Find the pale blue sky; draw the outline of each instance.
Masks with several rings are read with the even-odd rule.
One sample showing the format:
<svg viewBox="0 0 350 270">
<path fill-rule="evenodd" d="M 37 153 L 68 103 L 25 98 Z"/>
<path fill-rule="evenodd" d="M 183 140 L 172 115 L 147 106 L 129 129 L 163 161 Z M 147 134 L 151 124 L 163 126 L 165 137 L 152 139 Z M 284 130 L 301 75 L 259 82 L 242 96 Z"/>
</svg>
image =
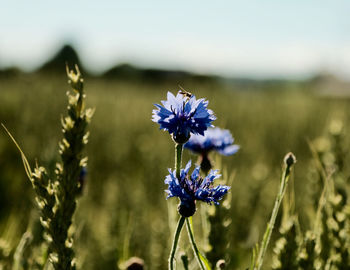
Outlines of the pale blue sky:
<svg viewBox="0 0 350 270">
<path fill-rule="evenodd" d="M 295 0 L 213 1 L 162 1 L 158 0 L 138 1 L 65 1 L 48 1 L 41 0 L 23 1 L 9 0 L 1 4 L 0 15 L 0 66 L 17 65 L 29 70 L 40 65 L 66 42 L 73 43 L 86 66 L 93 71 L 101 71 L 121 62 L 129 62 L 142 66 L 178 68 L 205 73 L 213 73 L 231 76 L 262 77 L 302 77 L 322 71 L 329 71 L 344 77 L 350 77 L 350 1 Z"/>
</svg>

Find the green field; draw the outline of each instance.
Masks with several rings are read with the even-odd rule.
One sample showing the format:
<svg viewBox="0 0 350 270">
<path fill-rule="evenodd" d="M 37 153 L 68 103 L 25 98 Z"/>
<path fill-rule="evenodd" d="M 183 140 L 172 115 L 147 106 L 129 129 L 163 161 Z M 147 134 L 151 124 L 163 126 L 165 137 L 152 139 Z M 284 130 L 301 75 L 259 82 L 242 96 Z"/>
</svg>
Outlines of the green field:
<svg viewBox="0 0 350 270">
<path fill-rule="evenodd" d="M 164 178 L 174 163 L 174 146 L 167 132 L 159 131 L 159 126 L 151 121 L 153 104 L 165 99 L 167 91 L 177 92 L 179 84 L 200 98 L 205 97 L 218 118 L 213 125 L 231 130 L 237 144 L 241 146 L 240 152 L 230 157 L 214 157 L 216 166 L 223 171 L 224 179 L 233 178 L 231 193 L 232 199 L 229 218 L 231 223 L 224 235 L 231 242 L 229 250 L 230 266 L 226 269 L 244 269 L 248 267 L 251 251 L 255 243 L 261 239 L 271 212 L 278 187 L 283 156 L 291 150 L 298 159 L 288 190 L 295 192 L 295 208 L 299 216 L 302 231 L 309 229 L 315 213 L 314 208 L 316 190 L 314 160 L 308 142 L 327 135 L 332 122 L 340 120 L 346 130 L 350 123 L 349 100 L 318 95 L 317 88 L 310 82 L 269 82 L 237 84 L 224 81 L 203 82 L 196 80 L 154 83 L 147 81 L 109 80 L 98 78 L 86 78 L 85 85 L 88 106 L 95 108 L 95 114 L 89 127 L 90 139 L 86 152 L 89 158 L 87 183 L 79 200 L 74 222 L 76 253 L 79 269 L 115 269 L 117 265 L 133 255 L 143 258 L 148 269 L 166 269 L 174 227 L 175 199 L 166 201 Z M 61 116 L 66 114 L 66 92 L 69 88 L 65 75 L 46 76 L 38 74 L 30 74 L 0 79 L 0 122 L 4 123 L 20 144 L 33 167 L 35 162 L 53 169 L 58 158 L 57 145 L 62 136 L 60 122 Z M 5 132 L 0 132 L 0 236 L 10 248 L 16 247 L 31 220 L 37 220 L 38 216 L 31 184 L 26 177 L 19 154 Z M 201 250 L 207 249 L 202 236 L 205 232 L 202 209 L 194 216 L 195 232 Z M 273 244 L 279 233 L 275 230 L 264 269 L 270 269 Z M 184 231 L 179 248 L 192 256 Z M 183 159 L 196 161 L 196 157 L 185 150 Z M 349 145 L 350 136 L 345 136 L 342 143 L 344 147 Z M 344 175 L 349 176 L 348 164 L 343 167 Z"/>
</svg>

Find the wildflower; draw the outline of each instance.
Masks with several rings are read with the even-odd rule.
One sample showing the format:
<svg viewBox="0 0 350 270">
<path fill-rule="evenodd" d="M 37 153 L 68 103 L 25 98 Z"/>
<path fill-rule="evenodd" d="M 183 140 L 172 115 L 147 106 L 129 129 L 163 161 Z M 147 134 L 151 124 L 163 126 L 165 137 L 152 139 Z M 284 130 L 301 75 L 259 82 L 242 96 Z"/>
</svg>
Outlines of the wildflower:
<svg viewBox="0 0 350 270">
<path fill-rule="evenodd" d="M 213 187 L 212 182 L 221 176 L 217 174 L 218 170 L 211 170 L 207 176 L 204 179 L 200 177 L 199 170 L 200 172 L 200 166 L 196 166 L 191 175 L 189 177 L 189 170 L 191 166 L 191 161 L 189 161 L 184 169 L 181 170 L 180 175 L 180 180 L 176 176 L 176 172 L 169 169 L 169 175 L 167 175 L 165 180 L 165 184 L 168 184 L 168 190 L 166 190 L 168 198 L 177 196 L 180 200 L 180 204 L 178 209 L 180 214 L 185 217 L 191 216 L 195 213 L 196 209 L 195 203 L 197 199 L 206 202 L 210 204 L 213 203 L 217 205 L 222 198 L 228 191 L 231 187 L 220 185 Z"/>
<path fill-rule="evenodd" d="M 183 144 L 190 138 L 191 134 L 197 134 L 204 135 L 204 131 L 213 124 L 210 123 L 216 119 L 211 109 L 207 109 L 208 102 L 203 99 L 198 99 L 198 101 L 194 95 L 184 95 L 179 92 L 176 97 L 169 91 L 167 95 L 167 100 L 161 102 L 163 106 L 156 104 L 154 105 L 158 108 L 153 110 L 152 120 L 160 125 L 160 129 L 167 130 L 172 136 L 175 142 L 179 144 Z"/>
<path fill-rule="evenodd" d="M 229 130 L 222 129 L 218 128 L 209 128 L 204 132 L 204 136 L 198 135 L 192 135 L 189 140 L 184 146 L 195 153 L 200 154 L 199 163 L 201 165 L 201 169 L 206 173 L 212 168 L 212 164 L 208 156 L 209 151 L 216 151 L 221 154 L 226 156 L 235 154 L 239 149 L 238 145 L 233 144 L 234 140 Z"/>
<path fill-rule="evenodd" d="M 184 147 L 189 149 L 194 152 L 200 154 L 207 153 L 214 150 L 223 155 L 229 156 L 235 154 L 239 150 L 239 146 L 233 144 L 234 140 L 229 130 L 222 129 L 218 128 L 209 128 L 204 132 L 204 136 L 198 135 L 192 135 L 189 140 L 184 146 Z"/>
</svg>

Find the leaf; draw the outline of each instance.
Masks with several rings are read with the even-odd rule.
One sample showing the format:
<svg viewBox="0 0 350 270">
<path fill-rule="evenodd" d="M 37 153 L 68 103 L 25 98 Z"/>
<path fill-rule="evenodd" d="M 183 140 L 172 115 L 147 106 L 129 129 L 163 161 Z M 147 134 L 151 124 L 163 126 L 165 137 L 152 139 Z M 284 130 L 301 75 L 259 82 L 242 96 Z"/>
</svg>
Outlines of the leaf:
<svg viewBox="0 0 350 270">
<path fill-rule="evenodd" d="M 202 255 L 200 251 L 198 252 L 199 254 L 199 256 L 202 261 L 205 265 L 207 269 L 207 270 L 211 270 L 210 264 L 209 263 L 207 259 L 208 258 L 206 258 Z"/>
<path fill-rule="evenodd" d="M 4 129 L 15 145 L 19 151 L 21 155 L 22 160 L 26 174 L 30 181 L 32 181 L 32 171 L 28 161 L 24 153 L 17 142 L 12 135 L 8 130 L 2 122 L 1 125 Z"/>
</svg>

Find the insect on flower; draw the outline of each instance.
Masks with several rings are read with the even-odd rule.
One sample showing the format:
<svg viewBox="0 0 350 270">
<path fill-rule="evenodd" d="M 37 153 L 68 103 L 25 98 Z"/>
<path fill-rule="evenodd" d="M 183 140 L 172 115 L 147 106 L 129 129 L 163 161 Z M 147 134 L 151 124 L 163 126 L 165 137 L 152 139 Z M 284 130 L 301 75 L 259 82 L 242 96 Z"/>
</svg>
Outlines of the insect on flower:
<svg viewBox="0 0 350 270">
<path fill-rule="evenodd" d="M 191 98 L 193 96 L 192 93 L 186 91 L 186 90 L 183 89 L 179 91 L 180 94 L 188 98 Z"/>
<path fill-rule="evenodd" d="M 167 100 L 161 102 L 163 105 L 155 104 L 157 108 L 152 111 L 152 120 L 160 125 L 160 129 L 168 131 L 172 136 L 174 141 L 179 144 L 184 144 L 190 138 L 191 134 L 199 134 L 203 135 L 205 130 L 213 124 L 210 123 L 216 119 L 216 118 L 212 110 L 207 108 L 208 102 L 203 99 L 199 99 L 197 100 L 195 96 L 187 92 L 183 95 L 184 91 L 179 91 L 176 97 L 169 91 L 167 95 Z"/>
</svg>

